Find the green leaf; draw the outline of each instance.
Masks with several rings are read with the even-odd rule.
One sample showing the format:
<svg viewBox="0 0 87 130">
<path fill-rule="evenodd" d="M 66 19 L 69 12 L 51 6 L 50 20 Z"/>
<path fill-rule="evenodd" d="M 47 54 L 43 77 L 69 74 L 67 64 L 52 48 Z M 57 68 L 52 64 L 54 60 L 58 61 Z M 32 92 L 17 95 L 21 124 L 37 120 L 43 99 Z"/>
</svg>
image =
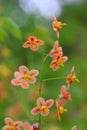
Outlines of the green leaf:
<svg viewBox="0 0 87 130">
<path fill-rule="evenodd" d="M 8 34 L 4 29 L 0 28 L 0 40 L 1 42 L 5 42 L 8 38 Z"/>
<path fill-rule="evenodd" d="M 1 20 L 3 20 L 3 22 L 2 26 L 15 37 L 19 39 L 23 38 L 22 37 L 21 31 L 20 30 L 16 23 L 11 19 L 7 17 L 5 17 Z"/>
</svg>

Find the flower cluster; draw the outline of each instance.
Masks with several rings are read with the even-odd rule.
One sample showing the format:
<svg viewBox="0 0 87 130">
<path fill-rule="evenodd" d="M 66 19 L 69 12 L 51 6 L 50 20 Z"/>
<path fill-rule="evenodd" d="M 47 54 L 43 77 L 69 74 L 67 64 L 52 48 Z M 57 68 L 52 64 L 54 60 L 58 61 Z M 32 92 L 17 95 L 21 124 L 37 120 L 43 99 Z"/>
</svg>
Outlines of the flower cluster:
<svg viewBox="0 0 87 130">
<path fill-rule="evenodd" d="M 50 52 L 50 57 L 52 57 L 52 61 L 50 65 L 50 66 L 55 72 L 60 66 L 64 66 L 64 64 L 62 64 L 68 60 L 68 57 L 67 56 L 63 56 L 63 54 L 62 47 L 59 47 L 59 44 L 57 40 L 54 44 L 54 46 L 52 50 Z"/>
<path fill-rule="evenodd" d="M 6 124 L 3 128 L 3 130 L 22 130 L 23 127 L 23 130 L 40 130 L 39 125 L 40 124 L 36 123 L 32 125 L 28 122 L 14 121 L 10 118 L 5 118 L 5 122 Z"/>
<path fill-rule="evenodd" d="M 60 90 L 60 92 L 56 100 L 57 115 L 57 116 L 60 121 L 61 117 L 61 113 L 62 114 L 68 110 L 64 108 L 65 104 L 70 100 L 71 100 L 71 95 L 69 91 L 69 90 L 71 83 L 75 82 L 75 81 L 79 82 L 76 75 L 74 71 L 74 67 L 73 66 L 69 74 L 66 78 L 66 85 L 63 85 Z M 14 73 L 14 77 L 16 77 L 10 82 L 15 86 L 20 86 L 25 89 L 27 89 L 31 86 L 30 85 L 35 83 L 36 81 L 36 76 L 38 76 L 40 72 L 40 71 L 35 69 L 31 70 L 28 69 L 25 65 L 21 65 L 19 68 L 19 70 Z M 40 84 L 39 92 L 38 96 L 39 95 L 36 102 L 37 104 L 37 106 L 33 108 L 32 107 L 31 113 L 32 115 L 36 115 L 39 114 L 39 117 L 44 116 L 44 117 L 48 116 L 48 115 L 50 111 L 49 109 L 54 105 L 55 105 L 54 101 L 56 101 L 53 99 L 48 99 L 45 101 L 41 94 L 42 88 L 41 88 L 43 80 L 42 78 Z M 59 46 L 59 42 L 55 40 L 54 45 L 49 54 L 49 55 L 52 59 L 52 61 L 50 65 L 50 69 L 51 67 L 53 71 L 57 71 L 58 70 L 60 66 L 64 66 L 64 61 L 65 63 L 68 59 L 68 57 L 63 55 L 63 52 L 62 47 Z M 39 123 L 40 124 L 36 123 L 32 125 L 28 122 L 24 122 L 18 121 L 14 122 L 11 118 L 6 118 L 5 121 L 6 125 L 3 128 L 3 130 L 41 130 L 40 123 L 41 118 L 39 119 Z M 43 45 L 44 43 L 44 41 L 39 39 L 38 40 L 36 36 L 29 36 L 28 39 L 23 45 L 24 48 L 28 48 L 28 47 L 33 51 L 37 51 L 39 49 L 39 45 Z M 56 33 L 57 36 L 59 36 L 59 32 L 62 28 L 62 27 L 67 24 L 61 22 L 57 20 L 55 16 L 54 15 L 52 25 L 53 29 Z M 77 128 L 78 127 L 74 126 L 70 129 L 73 130 L 77 130 Z"/>
<path fill-rule="evenodd" d="M 10 118 L 5 118 L 5 122 L 6 124 L 3 128 L 3 130 L 23 130 L 21 129 L 26 130 L 40 130 L 39 124 L 37 122 L 32 125 L 32 124 L 28 122 L 14 121 Z M 73 130 L 77 130 L 77 126 L 74 126 L 70 129 Z"/>
<path fill-rule="evenodd" d="M 76 81 L 79 82 L 79 80 L 78 80 L 76 75 L 74 71 L 74 67 L 72 67 L 69 75 L 67 76 L 66 81 L 66 86 L 64 85 L 61 87 L 60 94 L 59 94 L 57 99 L 56 102 L 56 106 L 58 113 L 57 111 L 57 116 L 60 121 L 61 117 L 61 113 L 62 114 L 68 110 L 63 108 L 65 107 L 64 106 L 67 101 L 71 100 L 71 95 L 68 91 L 71 84 L 72 83 Z M 73 80 L 73 78 L 74 78 L 74 79 Z"/>
</svg>

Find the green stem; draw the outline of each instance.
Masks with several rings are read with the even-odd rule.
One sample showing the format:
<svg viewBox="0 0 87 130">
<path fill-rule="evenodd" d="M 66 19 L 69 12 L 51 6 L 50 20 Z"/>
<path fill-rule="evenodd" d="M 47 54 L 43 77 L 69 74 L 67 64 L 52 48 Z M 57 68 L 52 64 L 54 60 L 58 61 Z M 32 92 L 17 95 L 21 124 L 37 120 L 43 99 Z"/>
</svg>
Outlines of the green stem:
<svg viewBox="0 0 87 130">
<path fill-rule="evenodd" d="M 39 115 L 39 124 L 40 130 L 42 129 L 41 126 L 41 115 Z"/>
<path fill-rule="evenodd" d="M 42 93 L 40 92 L 42 92 L 41 88 L 42 90 L 42 85 L 43 81 L 42 80 L 43 68 L 43 60 L 42 63 L 40 70 L 40 79 L 39 92 L 39 97 L 43 96 L 42 95 Z M 40 130 L 42 129 L 41 124 L 42 126 L 41 121 L 41 115 L 39 113 L 39 122 Z"/>
<path fill-rule="evenodd" d="M 44 63 L 46 59 L 47 59 L 49 55 L 49 52 L 43 60 Z"/>
<path fill-rule="evenodd" d="M 41 97 L 41 92 L 42 84 L 42 80 L 39 87 L 39 97 Z"/>
<path fill-rule="evenodd" d="M 60 79 L 65 79 L 67 77 L 54 77 L 56 78 L 51 78 L 43 79 L 43 81 L 47 81 Z"/>
</svg>

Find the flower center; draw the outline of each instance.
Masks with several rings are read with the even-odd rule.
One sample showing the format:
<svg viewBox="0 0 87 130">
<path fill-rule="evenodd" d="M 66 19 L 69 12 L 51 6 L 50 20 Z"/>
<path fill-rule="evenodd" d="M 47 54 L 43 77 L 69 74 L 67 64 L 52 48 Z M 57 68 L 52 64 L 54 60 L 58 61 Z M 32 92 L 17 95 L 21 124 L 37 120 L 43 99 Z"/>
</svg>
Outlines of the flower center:
<svg viewBox="0 0 87 130">
<path fill-rule="evenodd" d="M 76 78 L 77 80 L 75 73 L 71 78 L 72 82 L 76 81 Z"/>
<path fill-rule="evenodd" d="M 57 63 L 58 65 L 63 67 L 64 65 L 62 60 L 60 59 L 58 59 Z"/>
<path fill-rule="evenodd" d="M 48 110 L 47 106 L 45 105 L 40 107 L 40 111 L 47 112 Z"/>
<path fill-rule="evenodd" d="M 29 80 L 31 79 L 31 75 L 27 74 L 24 75 L 24 80 L 28 81 Z"/>
<path fill-rule="evenodd" d="M 34 42 L 32 42 L 31 45 L 33 48 L 36 48 L 36 43 Z"/>
<path fill-rule="evenodd" d="M 8 128 L 8 130 L 15 130 L 15 127 L 10 125 Z"/>
<path fill-rule="evenodd" d="M 62 107 L 60 107 L 60 113 L 62 114 L 68 110 L 66 109 L 65 109 Z"/>
<path fill-rule="evenodd" d="M 59 30 L 62 29 L 62 23 L 61 22 L 57 22 L 57 26 Z"/>
</svg>

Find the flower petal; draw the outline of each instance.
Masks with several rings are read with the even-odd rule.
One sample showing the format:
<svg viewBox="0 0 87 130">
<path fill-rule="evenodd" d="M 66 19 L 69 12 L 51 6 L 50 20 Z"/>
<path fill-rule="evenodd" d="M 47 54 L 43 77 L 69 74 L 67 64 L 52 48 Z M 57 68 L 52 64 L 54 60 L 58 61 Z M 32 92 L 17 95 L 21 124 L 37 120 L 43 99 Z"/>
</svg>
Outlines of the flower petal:
<svg viewBox="0 0 87 130">
<path fill-rule="evenodd" d="M 44 105 L 45 104 L 45 100 L 41 97 L 40 96 L 37 100 L 37 105 L 40 106 Z"/>
<path fill-rule="evenodd" d="M 49 108 L 53 106 L 54 102 L 54 100 L 50 99 L 48 99 L 45 103 L 45 105 Z"/>
<path fill-rule="evenodd" d="M 61 93 L 63 96 L 66 95 L 67 91 L 67 88 L 64 86 L 62 86 L 61 89 Z"/>
<path fill-rule="evenodd" d="M 25 66 L 23 65 L 19 67 L 19 71 L 24 74 L 25 74 L 29 72 L 29 69 Z"/>
<path fill-rule="evenodd" d="M 29 81 L 30 84 L 31 82 L 31 84 L 36 82 L 36 78 L 32 77 L 31 77 Z"/>
<path fill-rule="evenodd" d="M 36 43 L 42 45 L 44 44 L 44 41 L 39 39 L 38 40 L 37 38 Z"/>
<path fill-rule="evenodd" d="M 38 107 L 34 107 L 31 111 L 32 114 L 35 115 L 39 114 L 40 112 L 40 108 Z"/>
<path fill-rule="evenodd" d="M 20 72 L 16 71 L 14 74 L 14 76 L 15 78 L 20 76 L 22 74 Z"/>
<path fill-rule="evenodd" d="M 30 41 L 34 41 L 37 40 L 37 37 L 35 36 L 32 36 L 28 37 L 29 42 Z"/>
<path fill-rule="evenodd" d="M 14 79 L 10 81 L 12 82 L 11 83 L 16 86 L 19 86 L 20 85 L 20 81 L 16 80 L 18 79 Z"/>
<path fill-rule="evenodd" d="M 67 56 L 63 56 L 62 58 L 63 62 L 65 62 L 69 59 L 68 58 Z"/>
<path fill-rule="evenodd" d="M 40 130 L 39 122 L 38 124 L 37 122 L 33 124 L 33 130 Z"/>
<path fill-rule="evenodd" d="M 74 126 L 70 129 L 73 130 L 77 130 L 77 126 Z"/>
<path fill-rule="evenodd" d="M 39 73 L 39 71 L 37 70 L 33 70 L 29 71 L 29 74 L 33 76 L 37 76 Z"/>
<path fill-rule="evenodd" d="M 28 122 L 24 122 L 23 127 L 24 125 L 24 130 L 33 130 L 33 126 Z"/>
<path fill-rule="evenodd" d="M 21 82 L 20 84 L 22 88 L 26 89 L 29 88 L 29 84 L 26 82 Z"/>
<path fill-rule="evenodd" d="M 4 126 L 2 130 L 8 130 L 8 126 Z"/>
<path fill-rule="evenodd" d="M 5 118 L 5 123 L 8 125 L 13 125 L 14 121 L 10 118 Z"/>
<path fill-rule="evenodd" d="M 53 60 L 50 65 L 50 68 L 54 69 L 52 70 L 55 71 L 59 68 L 59 66 L 56 61 L 57 60 Z"/>
<path fill-rule="evenodd" d="M 27 40 L 23 45 L 24 48 L 28 48 L 30 44 L 29 40 L 28 42 Z"/>
<path fill-rule="evenodd" d="M 64 98 L 59 98 L 58 103 L 59 101 L 59 105 L 63 107 L 65 105 L 66 101 Z"/>
<path fill-rule="evenodd" d="M 23 125 L 24 124 L 20 121 L 17 121 L 14 123 L 15 127 L 19 127 Z"/>
<path fill-rule="evenodd" d="M 73 66 L 71 69 L 70 73 L 72 76 L 75 72 L 74 71 L 75 67 Z"/>
</svg>

